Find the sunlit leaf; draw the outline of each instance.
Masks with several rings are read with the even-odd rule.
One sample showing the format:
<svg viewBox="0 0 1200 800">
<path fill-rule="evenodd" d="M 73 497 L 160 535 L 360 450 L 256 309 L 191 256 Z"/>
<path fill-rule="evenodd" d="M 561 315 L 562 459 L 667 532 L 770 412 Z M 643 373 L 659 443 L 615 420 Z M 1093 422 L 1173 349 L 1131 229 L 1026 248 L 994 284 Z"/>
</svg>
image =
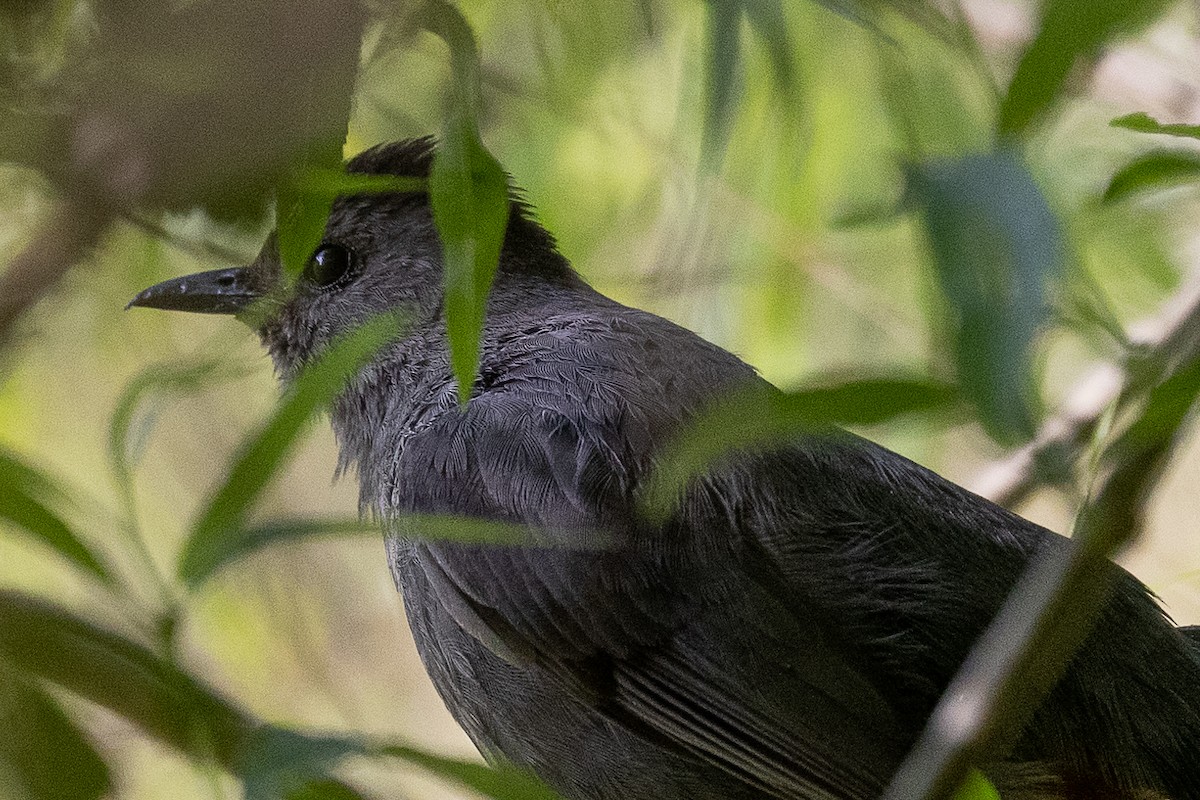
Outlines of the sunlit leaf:
<svg viewBox="0 0 1200 800">
<path fill-rule="evenodd" d="M 1105 203 L 1124 199 L 1137 193 L 1170 187 L 1200 179 L 1200 153 L 1187 151 L 1156 151 L 1139 156 L 1119 170 L 1112 178 L 1103 196 Z"/>
<path fill-rule="evenodd" d="M 0 724 L 4 733 L 0 740 L 0 796 L 33 800 L 92 800 L 106 794 L 111 788 L 108 768 L 87 740 L 53 700 L 38 688 L 23 680 L 11 670 L 0 665 Z"/>
<path fill-rule="evenodd" d="M 652 516 L 659 517 L 668 512 L 686 484 L 724 456 L 739 451 L 767 446 L 837 425 L 861 426 L 878 424 L 901 415 L 944 409 L 957 402 L 958 394 L 953 386 L 924 380 L 879 378 L 864 379 L 788 393 L 758 390 L 736 393 L 703 412 L 660 457 L 660 465 L 645 492 L 644 505 Z"/>
<path fill-rule="evenodd" d="M 972 769 L 966 779 L 954 794 L 952 800 L 1001 800 L 1001 796 L 993 784 L 978 769 Z"/>
<path fill-rule="evenodd" d="M 1075 0 L 1047 0 L 1043 3 L 1039 31 L 1023 55 L 1000 108 L 998 126 L 1001 133 L 1011 135 L 1020 134 L 1058 98 L 1068 75 L 1077 62 L 1095 57 L 1103 45 L 1116 37 L 1132 32 L 1155 17 L 1172 3 L 1168 0 L 1092 0 L 1086 3 Z"/>
<path fill-rule="evenodd" d="M 1200 139 L 1200 125 L 1169 123 L 1161 123 L 1144 112 L 1136 112 L 1112 120 L 1110 124 L 1114 127 L 1123 128 L 1140 132 L 1168 135 L 1196 139 Z"/>
<path fill-rule="evenodd" d="M 396 757 L 471 789 L 494 800 L 559 800 L 559 796 L 531 774 L 509 767 L 493 767 L 435 755 L 404 746 L 393 745 L 380 748 L 374 751 L 381 755 Z"/>
<path fill-rule="evenodd" d="M 345 738 L 311 736 L 266 724 L 258 728 L 245 738 L 237 754 L 234 769 L 243 782 L 246 800 L 282 800 L 311 795 L 316 788 L 313 782 L 324 782 L 328 780 L 327 772 L 348 755 L 363 752 L 357 744 Z"/>
<path fill-rule="evenodd" d="M 331 403 L 363 365 L 383 347 L 399 335 L 401 324 L 394 315 L 382 315 L 368 321 L 352 332 L 336 340 L 296 378 L 264 427 L 246 441 L 228 472 L 224 483 L 212 497 L 194 527 L 180 559 L 179 574 L 185 581 L 192 582 L 212 560 L 212 554 L 226 547 L 236 547 L 235 541 L 252 506 L 316 414 Z"/>
<path fill-rule="evenodd" d="M 0 591 L 0 656 L 18 668 L 49 681 L 121 715 L 161 741 L 194 756 L 215 758 L 219 763 L 231 763 L 237 745 L 248 726 L 241 714 L 199 683 L 141 645 L 90 623 L 51 603 L 12 591 Z"/>
<path fill-rule="evenodd" d="M 998 441 L 1009 445 L 1029 438 L 1035 430 L 1038 414 L 1033 365 L 1033 344 L 1050 311 L 1046 289 L 1061 273 L 1063 258 L 1060 225 L 1025 167 L 1014 153 L 1003 151 L 926 164 L 910 172 L 910 186 L 922 206 L 938 280 L 949 306 L 959 380 L 965 394 L 976 406 L 985 429 Z"/>
<path fill-rule="evenodd" d="M 360 520 L 282 519 L 232 532 L 228 538 L 211 540 L 212 549 L 202 551 L 197 549 L 190 554 L 188 580 L 190 585 L 197 586 L 225 567 L 270 546 L 295 542 L 318 537 L 371 535 L 380 536 L 383 527 L 379 522 Z M 405 535 L 462 542 L 506 544 L 546 544 L 535 533 L 524 526 L 507 523 L 458 516 L 406 514 L 387 523 L 390 528 L 402 527 Z"/>
<path fill-rule="evenodd" d="M 111 581 L 111 576 L 101 560 L 46 503 L 63 494 L 49 479 L 10 454 L 0 450 L 0 520 L 6 520 L 30 534 L 82 569 L 103 581 Z"/>
</svg>

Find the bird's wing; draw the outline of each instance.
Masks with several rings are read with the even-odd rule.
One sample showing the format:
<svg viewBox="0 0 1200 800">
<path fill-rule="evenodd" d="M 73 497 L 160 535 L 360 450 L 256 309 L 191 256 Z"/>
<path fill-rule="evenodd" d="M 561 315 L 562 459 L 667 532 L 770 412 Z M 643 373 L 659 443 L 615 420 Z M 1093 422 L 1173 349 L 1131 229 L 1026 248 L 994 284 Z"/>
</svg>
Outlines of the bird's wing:
<svg viewBox="0 0 1200 800">
<path fill-rule="evenodd" d="M 438 542 L 418 544 L 433 590 L 458 623 L 501 658 L 522 661 L 545 671 L 583 701 L 634 730 L 709 761 L 775 798 L 855 798 L 876 796 L 905 749 L 890 708 L 830 638 L 828 623 L 797 606 L 760 550 L 746 551 L 733 530 L 711 530 L 702 538 L 680 528 L 647 536 L 632 506 L 617 437 L 605 441 L 603 432 L 618 427 L 615 421 L 591 420 L 581 425 L 552 410 L 509 404 L 502 396 L 476 398 L 466 412 L 442 417 L 438 430 L 410 439 L 396 465 L 397 510 L 468 514 L 523 523 L 576 538 L 572 546 L 518 548 Z"/>
</svg>

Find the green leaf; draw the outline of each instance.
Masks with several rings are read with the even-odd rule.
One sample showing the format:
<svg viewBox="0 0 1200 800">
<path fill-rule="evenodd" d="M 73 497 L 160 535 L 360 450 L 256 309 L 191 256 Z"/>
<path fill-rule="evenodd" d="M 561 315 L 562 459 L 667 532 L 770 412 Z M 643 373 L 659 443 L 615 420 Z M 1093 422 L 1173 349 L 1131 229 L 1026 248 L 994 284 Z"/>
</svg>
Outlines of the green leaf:
<svg viewBox="0 0 1200 800">
<path fill-rule="evenodd" d="M 479 58 L 472 30 L 457 9 L 441 0 L 434 0 L 426 6 L 425 26 L 449 45 L 456 89 L 441 144 L 431 165 L 430 196 L 435 224 L 441 237 L 444 255 L 445 310 L 452 370 L 457 380 L 459 402 L 465 404 L 470 398 L 478 366 L 480 342 L 489 290 L 497 269 L 511 208 L 507 176 L 499 163 L 483 146 L 478 127 L 480 96 Z"/>
<path fill-rule="evenodd" d="M 972 769 L 966 779 L 954 794 L 952 800 L 1001 800 L 1001 796 L 993 784 L 977 769 Z"/>
<path fill-rule="evenodd" d="M 1087 3 L 1076 0 L 1046 0 L 1042 7 L 1042 15 L 1038 33 L 1023 54 L 999 111 L 998 129 L 1004 135 L 1019 135 L 1045 112 L 1061 94 L 1066 78 L 1077 62 L 1094 58 L 1106 42 L 1135 30 L 1153 19 L 1171 4 L 1168 0 L 1091 0 Z"/>
<path fill-rule="evenodd" d="M 780 90 L 787 91 L 793 86 L 795 70 L 792 52 L 793 48 L 783 5 L 779 0 L 708 0 L 706 79 L 707 100 L 701 150 L 702 160 L 709 169 L 717 168 L 729 137 L 742 86 L 741 22 L 744 17 L 764 45 Z M 864 21 L 849 5 L 838 2 L 821 2 L 835 12 L 860 22 Z"/>
<path fill-rule="evenodd" d="M 456 133 L 449 133 L 435 156 L 431 173 L 431 200 L 435 222 L 443 243 L 446 317 L 452 367 L 457 381 L 460 403 L 469 400 L 478 365 L 480 343 L 489 289 L 497 269 L 509 214 L 509 198 L 506 173 L 471 131 L 461 128 Z"/>
<path fill-rule="evenodd" d="M 383 347 L 400 334 L 401 325 L 396 315 L 384 314 L 369 320 L 355 330 L 334 340 L 293 382 L 265 426 L 246 441 L 228 472 L 226 481 L 215 493 L 196 523 L 180 557 L 179 574 L 189 585 L 208 571 L 221 550 L 234 547 L 252 506 L 316 414 L 330 404 L 365 364 Z"/>
<path fill-rule="evenodd" d="M 313 168 L 304 171 L 298 176 L 294 184 L 295 188 L 309 196 L 327 199 L 362 194 L 407 193 L 413 192 L 424 193 L 428 191 L 428 180 L 422 178 L 381 174 L 348 173 L 343 169 L 329 169 Z"/>
<path fill-rule="evenodd" d="M 740 0 L 740 5 L 752 29 L 765 45 L 778 87 L 786 92 L 793 86 L 795 71 L 793 60 L 793 48 L 783 3 L 779 0 Z M 851 4 L 834 0 L 820 0 L 821 5 L 859 24 L 867 24 L 864 17 L 854 11 Z"/>
<path fill-rule="evenodd" d="M 494 800 L 559 800 L 559 796 L 534 776 L 512 767 L 493 767 L 434 755 L 406 746 L 392 745 L 379 748 L 374 752 L 380 755 L 396 757 L 471 789 Z"/>
<path fill-rule="evenodd" d="M 703 161 L 714 170 L 719 164 L 720 156 L 726 146 L 736 109 L 741 75 L 741 46 L 740 41 L 741 3 L 721 0 L 708 0 L 708 15 L 707 102 L 701 152 Z"/>
<path fill-rule="evenodd" d="M 1124 199 L 1140 192 L 1164 188 L 1200 179 L 1200 153 L 1185 151 L 1156 151 L 1139 156 L 1119 170 L 1111 180 L 1103 196 L 1103 202 L 1112 202 Z"/>
<path fill-rule="evenodd" d="M 0 721 L 4 734 L 0 739 L 0 792 L 6 797 L 24 797 L 30 800 L 95 800 L 112 789 L 108 768 L 87 740 L 53 700 L 40 689 L 23 680 L 11 670 L 0 665 Z"/>
<path fill-rule="evenodd" d="M 947 408 L 958 400 L 955 387 L 925 380 L 886 378 L 868 378 L 788 393 L 755 389 L 736 393 L 701 413 L 663 453 L 644 495 L 643 505 L 653 518 L 660 519 L 669 512 L 689 481 L 701 474 L 723 456 L 739 451 L 767 446 L 837 425 L 877 425 L 898 416 Z"/>
<path fill-rule="evenodd" d="M 47 501 L 62 497 L 62 492 L 52 481 L 10 454 L 0 450 L 0 520 L 6 520 L 29 533 L 83 570 L 105 582 L 110 582 L 113 578 L 101 561 L 56 513 L 47 506 Z"/>
<path fill-rule="evenodd" d="M 1141 132 L 1168 135 L 1187 138 L 1200 139 L 1200 125 L 1160 123 L 1144 112 L 1137 112 L 1111 120 L 1110 126 Z"/>
<path fill-rule="evenodd" d="M 1002 151 L 925 164 L 910 172 L 910 188 L 921 203 L 939 283 L 949 305 L 959 381 L 965 395 L 977 408 L 986 431 L 1000 443 L 1013 444 L 1033 436 L 1038 415 L 1033 365 L 1033 344 L 1049 313 L 1047 286 L 1061 274 L 1063 246 L 1058 222 L 1029 173 L 1014 153 Z"/>
<path fill-rule="evenodd" d="M 381 526 L 378 522 L 359 520 L 282 519 L 242 529 L 222 540 L 214 540 L 212 549 L 194 552 L 190 561 L 189 584 L 193 588 L 208 580 L 223 568 L 272 545 L 289 543 L 321 536 L 336 536 L 381 535 Z M 534 531 L 520 525 L 473 518 L 444 515 L 406 514 L 388 521 L 389 527 L 401 527 L 405 535 L 462 542 L 502 544 L 544 544 Z"/>
<path fill-rule="evenodd" d="M 304 156 L 287 179 L 282 181 L 276 192 L 276 204 L 278 248 L 285 275 L 295 278 L 303 271 L 312 255 L 323 239 L 329 215 L 337 194 L 326 190 L 328 181 L 317 177 L 342 172 L 341 141 L 330 140 L 310 143 Z M 323 190 L 309 191 L 315 186 Z"/>
<path fill-rule="evenodd" d="M 0 656 L 18 668 L 49 681 L 121 715 L 156 738 L 188 754 L 228 764 L 249 725 L 242 715 L 212 692 L 145 647 L 81 619 L 54 604 L 16 592 L 0 590 Z"/>
<path fill-rule="evenodd" d="M 128 383 L 118 400 L 109 422 L 108 455 L 111 469 L 122 483 L 126 483 L 138 461 L 149 433 L 148 425 L 138 423 L 137 411 L 147 397 L 154 394 L 176 392 L 194 392 L 218 378 L 235 377 L 238 373 L 221 372 L 224 365 L 220 360 L 208 360 L 189 364 L 158 364 L 144 370 Z"/>
<path fill-rule="evenodd" d="M 307 782 L 298 789 L 291 791 L 285 796 L 287 800 L 365 800 L 362 795 L 347 785 L 335 779 L 324 778 Z"/>
<path fill-rule="evenodd" d="M 246 800 L 282 800 L 313 793 L 315 785 L 328 781 L 327 773 L 347 756 L 362 752 L 362 747 L 345 738 L 312 736 L 265 724 L 256 729 L 244 739 L 236 758 L 235 771 L 243 781 Z"/>
</svg>

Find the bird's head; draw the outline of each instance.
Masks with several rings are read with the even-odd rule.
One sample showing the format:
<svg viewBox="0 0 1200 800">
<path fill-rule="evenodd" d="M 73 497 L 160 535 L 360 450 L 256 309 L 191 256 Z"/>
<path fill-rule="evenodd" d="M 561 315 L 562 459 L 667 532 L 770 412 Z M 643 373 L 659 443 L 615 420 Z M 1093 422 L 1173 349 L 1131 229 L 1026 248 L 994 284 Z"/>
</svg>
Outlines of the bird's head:
<svg viewBox="0 0 1200 800">
<path fill-rule="evenodd" d="M 351 330 L 379 313 L 398 310 L 413 330 L 427 330 L 438 322 L 443 310 L 443 250 L 425 190 L 340 196 L 333 206 L 322 241 L 313 252 L 301 276 L 293 283 L 284 280 L 276 234 L 270 235 L 256 260 L 248 266 L 204 272 L 164 281 L 139 293 L 128 305 L 174 310 L 239 315 L 257 329 L 282 375 L 291 376 L 333 338 Z M 524 204 L 514 201 L 502 254 L 498 281 L 515 272 L 559 279 L 570 272 L 549 235 L 528 216 Z M 374 147 L 348 162 L 345 169 L 352 173 L 428 178 L 434 154 L 433 139 L 423 138 Z"/>
</svg>

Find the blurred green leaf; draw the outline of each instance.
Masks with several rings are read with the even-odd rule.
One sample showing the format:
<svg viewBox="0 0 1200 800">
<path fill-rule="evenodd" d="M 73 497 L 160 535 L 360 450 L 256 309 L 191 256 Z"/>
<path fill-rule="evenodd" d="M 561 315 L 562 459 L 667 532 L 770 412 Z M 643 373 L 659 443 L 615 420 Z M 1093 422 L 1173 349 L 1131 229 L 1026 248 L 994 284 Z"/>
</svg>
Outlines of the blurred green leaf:
<svg viewBox="0 0 1200 800">
<path fill-rule="evenodd" d="M 243 529 L 223 540 L 213 540 L 212 550 L 192 552 L 187 581 L 192 588 L 206 581 L 223 568 L 272 545 L 288 543 L 321 536 L 381 535 L 383 527 L 379 522 L 365 520 L 282 519 Z M 389 526 L 403 527 L 404 535 L 463 542 L 507 544 L 542 543 L 536 533 L 521 525 L 473 518 L 444 515 L 406 514 L 388 522 Z"/>
<path fill-rule="evenodd" d="M 325 778 L 309 781 L 299 788 L 290 792 L 286 796 L 286 800 L 364 800 L 364 796 L 345 784 L 337 780 Z"/>
<path fill-rule="evenodd" d="M 1200 179 L 1200 153 L 1187 151 L 1154 151 L 1137 157 L 1118 171 L 1111 180 L 1103 196 L 1103 202 L 1114 202 L 1141 192 L 1164 188 Z"/>
<path fill-rule="evenodd" d="M 443 244 L 446 318 L 452 368 L 458 383 L 459 402 L 465 404 L 470 398 L 478 365 L 480 341 L 488 295 L 498 264 L 511 209 L 506 172 L 482 144 L 478 127 L 480 87 L 478 54 L 472 30 L 457 9 L 441 0 L 433 0 L 426 8 L 425 26 L 449 45 L 456 90 L 445 130 L 431 169 L 430 192 L 433 215 Z"/>
<path fill-rule="evenodd" d="M 1080 59 L 1093 59 L 1105 42 L 1134 31 L 1154 18 L 1171 4 L 1170 0 L 1092 0 L 1086 3 L 1075 0 L 1045 0 L 1038 32 L 1023 54 L 999 111 L 998 130 L 1005 135 L 1018 135 L 1051 106 L 1061 93 L 1068 74 Z"/>
<path fill-rule="evenodd" d="M 794 49 L 786 18 L 784 3 L 780 0 L 736 0 L 752 29 L 765 45 L 778 88 L 785 91 L 793 87 L 795 70 L 793 53 Z M 819 4 L 855 22 L 866 24 L 865 18 L 854 8 L 855 4 L 841 0 L 816 0 Z"/>
<path fill-rule="evenodd" d="M 0 795 L 31 800 L 92 800 L 106 794 L 111 788 L 108 768 L 90 744 L 52 698 L 0 664 L 0 728 L 5 732 L 0 738 Z"/>
<path fill-rule="evenodd" d="M 1020 158 L 1007 150 L 924 164 L 910 172 L 910 187 L 922 205 L 938 280 L 949 305 L 960 386 L 979 411 L 985 430 L 1000 443 L 1013 444 L 1033 436 L 1038 415 L 1033 365 L 1033 344 L 1048 315 L 1047 286 L 1061 274 L 1063 246 L 1058 222 Z"/>
<path fill-rule="evenodd" d="M 293 381 L 267 424 L 244 443 L 223 484 L 213 496 L 196 523 L 180 557 L 179 574 L 187 583 L 194 583 L 197 576 L 207 571 L 219 551 L 234 547 L 252 505 L 273 476 L 313 417 L 335 399 L 345 386 L 380 349 L 399 335 L 402 325 L 395 315 L 385 314 L 369 320 L 355 330 L 335 340 Z"/>
<path fill-rule="evenodd" d="M 488 766 L 460 760 L 442 757 L 401 745 L 391 745 L 374 750 L 377 754 L 401 759 L 473 790 L 494 800 L 559 800 L 559 796 L 535 777 L 514 767 Z"/>
<path fill-rule="evenodd" d="M 31 534 L 79 567 L 103 581 L 110 582 L 113 578 L 102 562 L 56 513 L 47 506 L 46 502 L 62 495 L 62 491 L 49 479 L 10 454 L 0 449 L 0 519 L 8 521 Z"/>
<path fill-rule="evenodd" d="M 308 195 L 324 198 L 334 198 L 359 194 L 403 193 L 414 192 L 428 192 L 428 181 L 421 178 L 380 174 L 349 173 L 342 169 L 325 169 L 313 168 L 302 172 L 296 180 L 294 187 Z"/>
<path fill-rule="evenodd" d="M 729 137 L 731 125 L 736 113 L 741 71 L 741 50 L 740 37 L 741 3 L 722 0 L 710 0 L 706 3 L 708 11 L 707 31 L 708 37 L 708 49 L 706 62 L 707 102 L 701 149 L 702 160 L 711 169 L 716 169 Z"/>
<path fill-rule="evenodd" d="M 0 655 L 14 666 L 49 681 L 121 715 L 160 740 L 188 754 L 229 764 L 248 723 L 238 711 L 186 674 L 145 647 L 81 619 L 54 604 L 16 592 L 0 590 Z"/>
<path fill-rule="evenodd" d="M 1136 112 L 1112 120 L 1110 124 L 1114 127 L 1123 128 L 1140 132 L 1169 135 L 1188 138 L 1200 139 L 1200 125 L 1160 123 L 1144 112 Z"/>
<path fill-rule="evenodd" d="M 160 363 L 142 371 L 127 384 L 118 400 L 110 418 L 108 444 L 108 456 L 111 469 L 122 483 L 128 483 L 130 474 L 139 460 L 149 432 L 149 425 L 137 423 L 137 411 L 149 395 L 160 393 L 197 391 L 222 375 L 223 362 L 215 359 L 188 364 Z"/>
<path fill-rule="evenodd" d="M 792 43 L 783 4 L 778 0 L 708 0 L 706 79 L 707 97 L 701 151 L 702 161 L 711 169 L 716 169 L 726 145 L 739 103 L 743 83 L 742 66 L 741 23 L 743 17 L 765 46 L 778 88 L 786 93 L 793 86 L 795 71 Z M 843 16 L 859 22 L 865 21 L 857 13 L 853 3 L 819 0 L 820 4 Z"/>
<path fill-rule="evenodd" d="M 977 769 L 972 769 L 967 778 L 953 795 L 953 800 L 1001 800 L 1001 796 L 992 783 Z"/>
<path fill-rule="evenodd" d="M 788 393 L 755 389 L 736 393 L 703 412 L 659 457 L 659 466 L 646 489 L 643 502 L 647 512 L 657 519 L 668 513 L 689 481 L 702 473 L 721 457 L 743 450 L 775 445 L 791 437 L 801 436 L 837 425 L 861 426 L 878 424 L 901 415 L 946 409 L 959 400 L 955 386 L 919 379 L 874 378 L 855 380 Z"/>
<path fill-rule="evenodd" d="M 1151 389 L 1139 414 L 1105 453 L 1105 460 L 1115 464 L 1136 459 L 1138 453 L 1156 448 L 1174 437 L 1193 407 L 1200 389 L 1200 361 L 1196 361 L 1181 368 L 1164 381 Z"/>
<path fill-rule="evenodd" d="M 341 144 L 330 141 L 319 145 L 314 145 L 287 179 L 280 184 L 276 193 L 278 245 L 280 258 L 285 274 L 294 278 L 301 274 L 324 237 L 328 218 L 337 194 L 329 191 L 308 191 L 315 184 L 325 190 L 328 184 L 313 175 L 325 176 L 342 171 Z"/>
<path fill-rule="evenodd" d="M 312 736 L 265 724 L 256 729 L 244 739 L 236 757 L 235 771 L 243 781 L 246 800 L 286 800 L 315 791 L 314 786 L 328 781 L 327 772 L 348 755 L 362 752 L 362 748 L 352 741 L 342 738 Z"/>
</svg>

